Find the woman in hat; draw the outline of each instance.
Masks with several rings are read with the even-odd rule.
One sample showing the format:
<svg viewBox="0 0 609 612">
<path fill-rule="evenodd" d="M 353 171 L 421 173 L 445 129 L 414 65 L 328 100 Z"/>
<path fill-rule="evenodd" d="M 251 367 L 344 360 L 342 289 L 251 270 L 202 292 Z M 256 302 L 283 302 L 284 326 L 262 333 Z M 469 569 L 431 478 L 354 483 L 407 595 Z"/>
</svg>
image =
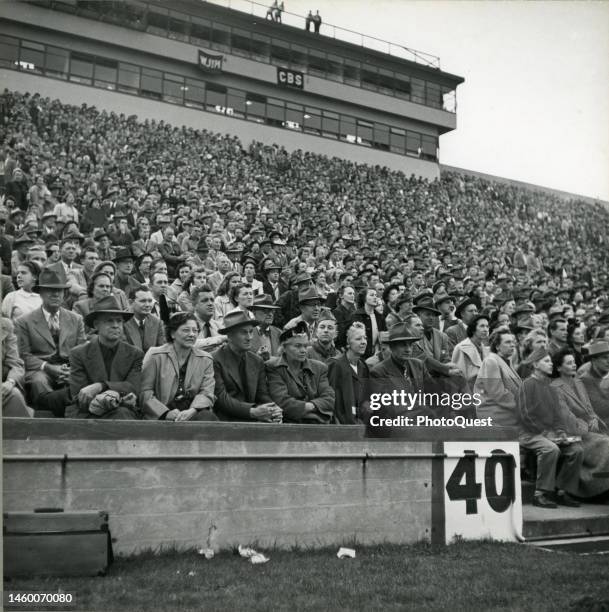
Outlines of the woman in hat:
<svg viewBox="0 0 609 612">
<path fill-rule="evenodd" d="M 93 274 L 87 287 L 87 297 L 78 301 L 73 305 L 72 310 L 84 318 L 92 311 L 96 302 L 110 295 L 113 289 L 111 277 L 106 272 L 98 272 Z M 93 332 L 90 328 L 86 330 L 88 334 Z"/>
<path fill-rule="evenodd" d="M 485 315 L 477 315 L 467 326 L 467 338 L 456 345 L 453 351 L 451 360 L 463 373 L 470 389 L 474 387 L 478 373 L 482 365 L 483 360 L 487 357 L 490 351 L 487 345 L 489 334 L 489 318 Z"/>
<path fill-rule="evenodd" d="M 575 352 L 568 348 L 555 353 L 552 358 L 554 379 L 550 385 L 557 390 L 559 403 L 566 415 L 566 435 L 581 436 L 584 450 L 584 458 L 577 495 L 586 498 L 609 492 L 609 429 L 606 423 L 595 413 L 586 389 L 581 380 L 576 377 L 577 368 Z"/>
<path fill-rule="evenodd" d="M 302 322 L 282 333 L 280 339 L 282 350 L 281 356 L 266 362 L 266 369 L 270 395 L 273 400 L 283 411 L 283 422 L 328 424 L 332 421 L 334 414 L 335 393 L 329 383 L 326 364 L 306 358 L 309 343 L 306 324 Z"/>
<path fill-rule="evenodd" d="M 583 449 L 581 443 L 568 438 L 567 433 L 570 429 L 566 413 L 560 407 L 556 389 L 550 385 L 553 368 L 553 362 L 547 348 L 537 348 L 526 360 L 533 368 L 533 372 L 520 386 L 517 393 L 517 407 L 521 422 L 519 438 L 520 446 L 534 452 L 537 460 L 537 477 L 535 494 L 533 505 L 548 508 L 555 508 L 557 503 L 567 506 L 576 507 L 580 504 L 570 496 L 578 494 L 578 486 L 583 459 Z M 559 459 L 563 460 L 557 472 Z"/>
<path fill-rule="evenodd" d="M 335 422 L 342 424 L 354 424 L 367 422 L 366 416 L 363 412 L 363 408 L 369 397 L 365 395 L 369 370 L 362 358 L 366 350 L 366 329 L 362 323 L 354 322 L 348 329 L 346 335 L 346 352 L 341 356 L 328 362 L 328 379 L 335 392 Z"/>
<path fill-rule="evenodd" d="M 3 298 L 1 311 L 3 316 L 13 320 L 22 315 L 33 311 L 42 306 L 42 301 L 39 294 L 32 290 L 37 283 L 40 272 L 40 267 L 34 262 L 30 261 L 26 261 L 19 264 L 17 268 L 17 275 L 16 280 L 18 289 L 9 293 Z"/>
<path fill-rule="evenodd" d="M 217 420 L 211 409 L 214 403 L 214 372 L 212 357 L 203 350 L 194 346 L 199 333 L 199 325 L 194 313 L 176 313 L 171 315 L 166 323 L 166 335 L 168 342 L 162 346 L 150 348 L 146 354 L 143 363 L 140 402 L 144 412 L 144 418 L 171 421 L 186 421 L 190 420 L 209 421 Z"/>
</svg>

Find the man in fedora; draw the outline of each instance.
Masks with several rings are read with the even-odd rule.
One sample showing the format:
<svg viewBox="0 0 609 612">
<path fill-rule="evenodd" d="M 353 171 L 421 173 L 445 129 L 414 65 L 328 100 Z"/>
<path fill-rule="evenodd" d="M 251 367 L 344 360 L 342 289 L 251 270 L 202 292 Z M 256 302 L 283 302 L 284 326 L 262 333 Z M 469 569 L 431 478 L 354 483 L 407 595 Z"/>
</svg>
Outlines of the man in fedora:
<svg viewBox="0 0 609 612">
<path fill-rule="evenodd" d="M 264 294 L 258 296 L 254 296 L 254 301 L 251 309 L 255 319 L 259 322 L 259 326 L 254 328 L 253 332 L 252 345 L 251 350 L 257 354 L 265 361 L 272 357 L 277 356 L 280 346 L 280 340 L 281 330 L 272 324 L 275 314 L 280 308 L 274 304 L 270 295 Z"/>
<path fill-rule="evenodd" d="M 280 279 L 281 265 L 274 260 L 267 257 L 262 263 L 262 268 L 264 279 L 262 288 L 264 294 L 270 295 L 274 303 L 277 302 L 282 294 L 288 291 L 288 287 L 282 279 Z"/>
<path fill-rule="evenodd" d="M 61 282 L 69 285 L 70 293 L 71 297 L 76 298 L 86 295 L 86 282 L 82 270 L 82 266 L 75 261 L 79 247 L 84 237 L 79 233 L 70 233 L 63 237 L 60 244 L 60 261 L 47 266 L 48 269 L 54 271 L 58 276 Z M 69 305 L 68 300 L 64 305 Z"/>
<path fill-rule="evenodd" d="M 85 316 L 85 324 L 98 332 L 87 342 L 74 348 L 70 353 L 70 363 L 69 384 L 73 406 L 66 412 L 66 416 L 83 418 L 91 415 L 89 411 L 92 401 L 98 396 L 106 391 L 114 391 L 122 398 L 131 394 L 137 396 L 140 391 L 141 374 L 143 355 L 142 351 L 123 340 L 123 324 L 134 315 L 130 312 L 122 311 L 114 295 L 109 295 L 97 301 L 92 311 Z M 96 418 L 125 419 L 138 418 L 137 411 L 121 405 L 102 414 L 95 412 Z"/>
<path fill-rule="evenodd" d="M 268 392 L 264 361 L 251 350 L 252 346 L 253 331 L 258 322 L 250 318 L 242 310 L 233 310 L 224 316 L 224 326 L 218 332 L 227 336 L 227 343 L 212 354 L 214 362 L 215 390 L 216 399 L 214 410 L 219 419 L 233 421 L 249 421 L 282 422 L 282 411 L 272 400 Z"/>
<path fill-rule="evenodd" d="M 458 320 L 456 324 L 451 326 L 446 330 L 446 334 L 449 340 L 451 352 L 456 345 L 467 338 L 467 327 L 472 320 L 478 315 L 478 307 L 476 302 L 473 298 L 467 297 L 458 303 L 455 311 L 455 315 Z"/>
<path fill-rule="evenodd" d="M 300 314 L 289 321 L 285 324 L 284 329 L 291 329 L 299 323 L 303 321 L 306 325 L 308 338 L 311 342 L 315 336 L 316 329 L 321 311 L 322 300 L 315 287 L 311 287 L 298 293 L 298 302 Z"/>
<path fill-rule="evenodd" d="M 19 344 L 19 353 L 24 361 L 26 370 L 25 381 L 33 407 L 37 410 L 50 410 L 56 417 L 63 417 L 70 398 L 68 384 L 70 350 L 86 341 L 83 319 L 81 316 L 62 307 L 68 284 L 61 281 L 57 273 L 46 268 L 41 273 L 33 290 L 41 295 L 42 307 L 18 318 L 15 322 L 15 329 Z"/>
<path fill-rule="evenodd" d="M 438 330 L 446 334 L 449 328 L 455 325 L 459 322 L 454 313 L 454 297 L 445 292 L 435 294 L 434 301 L 434 306 L 440 313 L 438 320 Z"/>
<path fill-rule="evenodd" d="M 281 328 L 285 326 L 290 320 L 300 316 L 299 298 L 299 294 L 314 286 L 310 275 L 304 271 L 296 275 L 292 280 L 291 285 L 291 289 L 282 294 L 276 304 L 280 309 L 275 316 L 275 325 Z"/>
<path fill-rule="evenodd" d="M 580 367 L 578 371 L 578 378 L 580 378 L 585 386 L 593 408 L 596 413 L 605 423 L 609 423 L 609 343 L 605 340 L 599 340 L 591 343 L 588 347 L 588 355 L 589 361 Z"/>
<path fill-rule="evenodd" d="M 115 256 L 113 260 L 116 266 L 116 273 L 114 281 L 114 286 L 122 290 L 128 295 L 130 288 L 138 286 L 140 283 L 131 276 L 134 268 L 134 256 L 130 247 L 122 247 L 117 249 Z"/>
<path fill-rule="evenodd" d="M 403 391 L 411 394 L 435 392 L 433 381 L 423 362 L 413 357 L 413 345 L 419 338 L 411 332 L 406 323 L 397 323 L 390 328 L 388 332 L 387 343 L 390 349 L 390 355 L 375 366 L 370 371 L 370 393 L 390 393 Z M 370 410 L 371 415 L 377 414 L 382 418 L 390 418 L 401 415 L 415 417 L 419 415 L 434 415 L 433 406 L 422 405 L 417 401 L 411 410 L 407 409 L 409 405 L 404 406 L 396 404 L 382 407 L 378 410 Z"/>
</svg>

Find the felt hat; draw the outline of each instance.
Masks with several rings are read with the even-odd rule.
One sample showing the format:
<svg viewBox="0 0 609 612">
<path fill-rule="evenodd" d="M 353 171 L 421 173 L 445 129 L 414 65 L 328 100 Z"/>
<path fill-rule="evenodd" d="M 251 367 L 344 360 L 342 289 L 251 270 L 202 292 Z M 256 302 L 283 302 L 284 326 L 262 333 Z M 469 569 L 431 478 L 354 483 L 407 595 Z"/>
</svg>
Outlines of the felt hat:
<svg viewBox="0 0 609 612">
<path fill-rule="evenodd" d="M 226 334 L 226 333 L 245 326 L 256 326 L 260 324 L 260 322 L 249 317 L 245 312 L 240 309 L 236 309 L 227 313 L 224 318 L 224 327 L 217 331 L 221 334 Z"/>
<path fill-rule="evenodd" d="M 93 308 L 84 318 L 84 322 L 88 327 L 92 327 L 95 320 L 99 315 L 103 314 L 120 315 L 124 322 L 133 316 L 133 312 L 122 310 L 115 296 L 109 295 L 98 300 L 94 303 Z"/>
<path fill-rule="evenodd" d="M 388 335 L 385 341 L 386 343 L 403 342 L 413 342 L 419 340 L 418 336 L 414 336 L 409 328 L 406 323 L 400 322 L 391 326 L 388 331 Z"/>
<path fill-rule="evenodd" d="M 64 290 L 69 288 L 70 285 L 62 282 L 59 276 L 55 271 L 47 269 L 43 269 L 39 276 L 36 285 L 31 289 L 38 294 L 40 289 L 60 289 Z"/>
</svg>

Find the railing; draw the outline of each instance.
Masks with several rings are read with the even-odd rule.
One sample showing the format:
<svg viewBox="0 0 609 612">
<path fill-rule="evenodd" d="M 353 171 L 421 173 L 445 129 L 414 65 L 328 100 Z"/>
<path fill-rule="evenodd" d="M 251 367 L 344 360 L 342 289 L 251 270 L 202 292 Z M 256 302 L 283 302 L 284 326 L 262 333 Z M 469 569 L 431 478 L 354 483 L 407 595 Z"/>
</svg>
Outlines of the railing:
<svg viewBox="0 0 609 612">
<path fill-rule="evenodd" d="M 440 58 L 434 55 L 348 29 L 332 24 L 322 22 L 320 32 L 324 36 L 339 40 L 426 65 L 440 70 Z M 267 5 L 251 0 L 201 0 L 203 1 L 243 12 L 266 19 L 267 12 L 271 6 L 272 0 Z M 281 14 L 281 25 L 287 25 L 306 30 L 306 17 L 283 10 Z"/>
</svg>

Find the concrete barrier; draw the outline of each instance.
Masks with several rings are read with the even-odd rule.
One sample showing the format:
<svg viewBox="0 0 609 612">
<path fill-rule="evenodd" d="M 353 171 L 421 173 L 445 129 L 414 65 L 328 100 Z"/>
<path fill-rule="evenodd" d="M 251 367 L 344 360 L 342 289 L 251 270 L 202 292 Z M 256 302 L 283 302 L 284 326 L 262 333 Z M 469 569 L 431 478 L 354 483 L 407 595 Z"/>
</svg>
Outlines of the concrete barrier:
<svg viewBox="0 0 609 612">
<path fill-rule="evenodd" d="M 444 541 L 443 440 L 514 440 L 512 431 L 432 430 L 412 429 L 382 440 L 366 439 L 364 427 L 213 423 L 174 423 L 79 420 L 13 419 L 3 419 L 4 511 L 29 511 L 41 507 L 59 507 L 69 510 L 107 510 L 116 552 L 125 553 L 164 546 L 229 548 L 239 544 L 257 544 L 264 547 L 318 546 L 351 543 L 411 543 L 422 540 Z"/>
</svg>

